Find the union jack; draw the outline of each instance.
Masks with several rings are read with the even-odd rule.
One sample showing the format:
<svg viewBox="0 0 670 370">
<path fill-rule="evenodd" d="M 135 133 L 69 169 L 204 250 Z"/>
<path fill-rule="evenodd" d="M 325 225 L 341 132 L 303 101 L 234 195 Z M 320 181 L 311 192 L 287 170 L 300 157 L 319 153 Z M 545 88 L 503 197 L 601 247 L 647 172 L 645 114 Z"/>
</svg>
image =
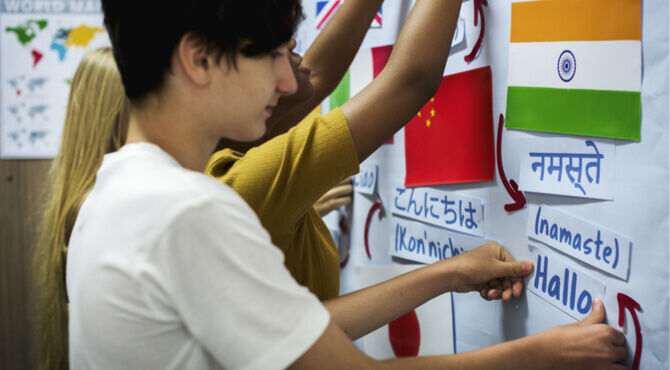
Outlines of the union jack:
<svg viewBox="0 0 670 370">
<path fill-rule="evenodd" d="M 316 6 L 316 29 L 321 30 L 332 17 L 343 2 L 343 0 L 328 0 L 324 1 L 317 1 Z"/>
<path fill-rule="evenodd" d="M 328 22 L 336 12 L 345 0 L 326 0 L 324 1 L 317 1 L 316 6 L 316 29 L 321 30 Z M 372 22 L 371 28 L 382 28 L 382 9 L 381 6 Z"/>
<path fill-rule="evenodd" d="M 381 28 L 382 26 L 382 8 L 381 6 L 374 18 L 371 25 L 371 28 Z"/>
</svg>

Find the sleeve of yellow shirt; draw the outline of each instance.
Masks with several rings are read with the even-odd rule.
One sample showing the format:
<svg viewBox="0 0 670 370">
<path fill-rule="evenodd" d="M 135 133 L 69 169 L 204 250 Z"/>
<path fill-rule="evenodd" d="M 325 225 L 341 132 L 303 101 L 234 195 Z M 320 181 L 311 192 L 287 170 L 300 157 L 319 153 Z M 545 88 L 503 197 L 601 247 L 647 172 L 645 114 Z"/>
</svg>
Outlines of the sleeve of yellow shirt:
<svg viewBox="0 0 670 370">
<path fill-rule="evenodd" d="M 292 230 L 299 218 L 326 192 L 345 178 L 358 172 L 359 165 L 355 145 L 346 119 L 339 108 L 322 117 L 306 119 L 286 133 L 250 150 L 233 164 L 227 172 L 218 178 L 238 192 L 257 214 L 267 229 Z M 222 156 L 222 151 L 214 154 L 207 168 L 208 173 L 223 173 L 217 166 L 230 165 L 222 159 L 218 160 L 217 155 Z"/>
</svg>

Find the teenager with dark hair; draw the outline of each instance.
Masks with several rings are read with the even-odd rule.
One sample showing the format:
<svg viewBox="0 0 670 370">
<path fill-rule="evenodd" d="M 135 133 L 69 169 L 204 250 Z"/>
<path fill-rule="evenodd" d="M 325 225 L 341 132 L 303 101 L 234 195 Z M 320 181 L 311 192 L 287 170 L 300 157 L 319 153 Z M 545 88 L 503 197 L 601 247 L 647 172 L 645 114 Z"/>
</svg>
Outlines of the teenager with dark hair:
<svg viewBox="0 0 670 370">
<path fill-rule="evenodd" d="M 540 334 L 472 352 L 450 356 L 374 361 L 355 349 L 349 338 L 359 337 L 446 291 L 479 291 L 485 299 L 509 299 L 522 293 L 522 277 L 532 271 L 532 262 L 515 262 L 505 249 L 494 243 L 425 267 L 373 287 L 325 302 L 325 309 L 315 296 L 296 283 L 283 265 L 283 257 L 248 206 L 229 188 L 201 173 L 220 136 L 239 141 L 259 139 L 266 131 L 265 123 L 280 97 L 297 91 L 288 56 L 287 42 L 293 30 L 278 44 L 261 42 L 263 35 L 247 35 L 239 9 L 227 1 L 201 0 L 161 2 L 174 15 L 147 22 L 155 10 L 125 0 L 102 0 L 116 58 L 127 90 L 133 90 L 127 144 L 117 152 L 105 156 L 94 186 L 81 208 L 70 241 L 67 268 L 67 291 L 70 298 L 70 359 L 72 368 L 342 368 L 430 368 L 459 367 L 508 369 L 528 368 L 615 368 L 613 362 L 625 358 L 624 335 L 600 322 L 603 318 L 602 303 L 595 303 L 592 315 L 578 324 L 551 329 Z M 318 136 L 333 130 L 337 136 L 351 135 L 340 147 L 362 160 L 417 110 L 437 90 L 461 0 L 419 0 L 404 28 L 386 69 L 373 83 L 316 127 Z M 149 53 L 136 46 L 146 40 L 145 30 L 153 37 L 175 40 L 172 45 L 162 80 L 134 84 L 127 71 L 139 79 Z M 272 16 L 290 28 L 301 7 L 292 1 L 248 1 L 269 14 L 263 25 L 273 24 Z M 238 47 L 234 53 L 214 41 L 226 26 L 216 23 L 226 19 L 236 24 L 225 37 Z M 177 18 L 192 19 L 204 10 L 218 21 L 184 27 Z M 241 51 L 252 45 L 267 45 L 269 49 L 250 57 Z M 347 161 L 342 172 L 355 171 L 358 163 Z M 220 55 L 232 55 L 232 62 L 221 63 Z M 377 111 L 382 99 L 390 112 Z M 128 37 L 127 28 L 138 34 L 139 40 Z M 148 32 L 156 26 L 164 32 Z M 405 90 L 393 89 L 398 82 Z"/>
<path fill-rule="evenodd" d="M 279 46 L 286 43 L 294 32 L 302 17 L 302 9 L 296 0 L 244 0 L 188 0 L 172 1 L 150 0 L 136 1 L 118 0 L 113 3 L 109 0 L 103 4 L 106 25 L 113 45 L 124 44 L 123 48 L 114 47 L 114 55 L 121 73 L 127 96 L 137 105 L 147 93 L 161 90 L 166 73 L 172 73 L 171 64 L 174 49 L 185 33 L 191 33 L 192 37 L 199 38 L 205 50 L 214 54 L 217 65 L 224 56 L 229 65 L 235 65 L 237 54 L 247 57 L 259 57 L 266 56 Z"/>
</svg>

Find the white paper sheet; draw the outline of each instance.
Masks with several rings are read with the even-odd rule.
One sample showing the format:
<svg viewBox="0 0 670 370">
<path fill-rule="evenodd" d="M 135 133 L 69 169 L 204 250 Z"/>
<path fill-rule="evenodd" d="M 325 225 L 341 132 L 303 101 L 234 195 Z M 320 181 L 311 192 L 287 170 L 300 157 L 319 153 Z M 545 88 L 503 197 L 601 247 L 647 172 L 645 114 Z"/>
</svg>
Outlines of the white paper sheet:
<svg viewBox="0 0 670 370">
<path fill-rule="evenodd" d="M 444 294 L 415 309 L 416 314 L 420 328 L 420 343 L 418 355 L 423 356 L 450 354 L 454 353 L 453 319 L 451 294 Z M 377 284 L 420 267 L 415 265 L 381 265 L 379 266 L 364 266 L 358 267 L 357 272 L 359 283 L 362 288 Z M 396 358 L 389 337 L 389 329 L 387 324 L 362 338 L 366 354 L 377 359 Z"/>
<path fill-rule="evenodd" d="M 521 159 L 519 186 L 521 190 L 543 193 L 565 195 L 577 197 L 603 199 L 614 199 L 615 171 L 616 165 L 615 148 L 613 140 L 601 139 L 587 139 L 556 135 L 555 137 L 537 136 L 530 142 Z"/>
<path fill-rule="evenodd" d="M 394 193 L 394 200 L 391 206 L 393 214 L 406 217 L 433 225 L 461 232 L 484 237 L 483 202 L 479 199 L 454 193 L 427 187 L 406 188 L 397 186 Z"/>
<path fill-rule="evenodd" d="M 581 320 L 590 313 L 593 298 L 603 298 L 605 291 L 605 283 L 591 276 L 573 263 L 546 249 L 531 245 L 531 257 L 535 267 L 533 273 L 526 278 L 526 285 L 529 290 L 577 320 Z"/>
<path fill-rule="evenodd" d="M 354 175 L 352 179 L 354 190 L 362 193 L 371 195 L 375 194 L 376 190 L 378 174 L 378 165 L 376 161 L 366 161 L 360 164 L 360 170 L 358 174 Z"/>
<path fill-rule="evenodd" d="M 85 51 L 111 44 L 104 29 L 100 1 L 63 1 L 16 0 L 0 2 L 0 158 L 53 158 L 58 151 L 71 80 Z"/>
<path fill-rule="evenodd" d="M 466 29 L 465 18 L 461 17 L 458 22 L 456 28 L 454 32 L 454 35 L 451 47 L 453 48 L 457 48 L 464 44 L 466 40 Z"/>
<path fill-rule="evenodd" d="M 572 216 L 545 205 L 530 207 L 527 228 L 527 235 L 548 245 L 559 251 L 579 260 L 604 272 L 616 276 L 624 281 L 628 280 L 629 264 L 632 242 L 628 237 L 594 224 L 585 220 Z"/>
<path fill-rule="evenodd" d="M 392 256 L 427 264 L 452 257 L 475 248 L 488 242 L 488 240 L 432 226 L 419 222 L 397 217 L 393 217 L 391 225 L 393 232 L 390 239 L 389 245 L 390 247 L 389 252 Z"/>
</svg>

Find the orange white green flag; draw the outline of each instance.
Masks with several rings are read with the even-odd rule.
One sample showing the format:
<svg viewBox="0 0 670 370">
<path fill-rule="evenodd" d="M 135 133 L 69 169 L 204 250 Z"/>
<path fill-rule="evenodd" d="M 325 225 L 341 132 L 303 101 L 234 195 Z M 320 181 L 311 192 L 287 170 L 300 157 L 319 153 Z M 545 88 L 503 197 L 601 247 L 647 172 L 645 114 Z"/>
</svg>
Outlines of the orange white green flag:
<svg viewBox="0 0 670 370">
<path fill-rule="evenodd" d="M 545 0 L 512 3 L 511 37 L 510 41 L 506 128 L 634 140 L 640 140 L 641 102 L 641 0 Z"/>
</svg>

